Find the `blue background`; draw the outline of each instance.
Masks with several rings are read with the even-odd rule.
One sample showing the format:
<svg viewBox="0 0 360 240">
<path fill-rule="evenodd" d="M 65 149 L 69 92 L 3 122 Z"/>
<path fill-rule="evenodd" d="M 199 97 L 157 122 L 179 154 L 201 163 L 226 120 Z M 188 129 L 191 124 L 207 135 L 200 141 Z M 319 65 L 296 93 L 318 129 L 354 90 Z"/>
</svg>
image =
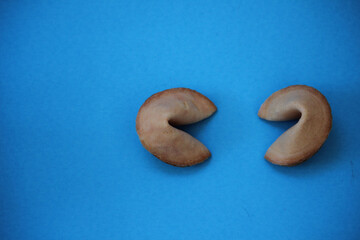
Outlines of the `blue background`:
<svg viewBox="0 0 360 240">
<path fill-rule="evenodd" d="M 190 239 L 360 239 L 360 133 L 359 129 L 360 59 L 360 1 L 329 0 L 301 1 L 86 1 L 4 1 L 0 3 L 0 239 Z M 188 87 L 203 93 L 217 105 L 218 113 L 203 122 L 183 128 L 203 142 L 212 151 L 212 158 L 203 164 L 189 168 L 177 168 L 159 161 L 142 147 L 135 130 L 135 120 L 139 107 L 153 93 L 173 87 Z M 320 90 L 327 98 L 332 108 L 333 128 L 323 147 L 311 160 L 292 168 L 274 166 L 263 159 L 265 151 L 277 137 L 294 123 L 270 123 L 257 118 L 257 112 L 262 102 L 275 91 L 292 84 L 307 84 Z"/>
</svg>

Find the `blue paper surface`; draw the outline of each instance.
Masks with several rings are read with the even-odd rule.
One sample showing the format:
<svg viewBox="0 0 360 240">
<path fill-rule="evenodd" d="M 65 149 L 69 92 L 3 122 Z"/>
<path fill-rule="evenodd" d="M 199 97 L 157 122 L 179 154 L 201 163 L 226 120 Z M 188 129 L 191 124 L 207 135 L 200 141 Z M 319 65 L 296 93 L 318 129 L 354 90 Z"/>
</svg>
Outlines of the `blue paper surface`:
<svg viewBox="0 0 360 240">
<path fill-rule="evenodd" d="M 0 1 L 0 240 L 91 239 L 292 239 L 298 240 L 321 239 L 360 239 L 360 109 L 360 1 L 324 0 L 310 1 L 128 1 Z M 149 96 L 159 91 L 176 87 L 194 88 L 217 104 L 218 112 L 207 120 L 183 128 L 204 143 L 212 153 L 212 158 L 202 164 L 188 168 L 177 168 L 161 162 L 143 148 L 135 131 L 135 120 L 139 108 Z M 263 101 L 275 91 L 293 84 L 305 84 L 315 87 L 325 95 L 331 105 L 333 117 L 333 129 L 321 150 L 307 162 L 292 168 L 273 166 L 262 157 L 277 137 L 295 122 L 271 123 L 257 118 L 257 112 Z"/>
</svg>

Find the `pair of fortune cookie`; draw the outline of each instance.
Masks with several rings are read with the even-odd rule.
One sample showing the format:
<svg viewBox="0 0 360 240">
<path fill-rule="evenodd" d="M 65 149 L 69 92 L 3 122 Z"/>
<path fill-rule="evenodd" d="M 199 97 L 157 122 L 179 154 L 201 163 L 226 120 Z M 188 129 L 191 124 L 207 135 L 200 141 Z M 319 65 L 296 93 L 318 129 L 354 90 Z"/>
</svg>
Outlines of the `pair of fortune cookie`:
<svg viewBox="0 0 360 240">
<path fill-rule="evenodd" d="M 203 162 L 211 156 L 210 151 L 199 141 L 187 133 L 176 128 L 176 126 L 195 123 L 211 116 L 217 109 L 213 102 L 199 92 L 186 88 L 173 88 L 155 94 L 146 100 L 139 110 L 136 120 L 136 129 L 142 145 L 157 158 L 169 164 L 180 167 L 191 166 Z M 293 85 L 275 92 L 261 105 L 258 116 L 263 119 L 271 121 L 285 121 L 299 119 L 297 123 L 281 135 L 268 149 L 264 158 L 274 164 L 286 166 L 293 166 L 301 163 L 313 156 L 321 147 L 327 138 L 332 126 L 332 120 L 331 109 L 325 97 L 317 89 L 304 85 Z"/>
</svg>

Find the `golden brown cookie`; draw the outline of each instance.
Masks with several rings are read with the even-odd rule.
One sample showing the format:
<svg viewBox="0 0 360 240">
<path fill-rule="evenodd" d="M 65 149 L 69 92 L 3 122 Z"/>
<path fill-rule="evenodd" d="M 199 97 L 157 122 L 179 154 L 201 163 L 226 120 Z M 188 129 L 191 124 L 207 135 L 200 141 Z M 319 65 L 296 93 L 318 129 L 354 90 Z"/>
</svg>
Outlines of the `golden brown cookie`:
<svg viewBox="0 0 360 240">
<path fill-rule="evenodd" d="M 273 93 L 262 105 L 258 113 L 258 117 L 271 121 L 283 121 L 299 119 L 299 122 L 282 134 L 270 147 L 267 151 L 265 157 L 269 161 L 277 165 L 291 166 L 296 165 L 308 159 L 316 153 L 324 143 L 328 136 L 332 126 L 332 120 L 331 109 L 327 100 L 319 91 L 311 87 L 303 85 L 293 85 Z"/>
<path fill-rule="evenodd" d="M 217 109 L 215 105 L 205 96 L 193 90 L 185 88 L 173 88 L 155 94 L 146 100 L 139 110 L 136 121 L 136 129 L 139 137 L 142 144 L 148 151 L 161 160 L 171 165 L 183 167 L 201 163 L 212 155 L 207 148 L 199 141 L 187 133 L 176 128 L 173 126 L 180 125 L 184 125 L 197 122 L 207 118 L 213 114 Z"/>
</svg>

